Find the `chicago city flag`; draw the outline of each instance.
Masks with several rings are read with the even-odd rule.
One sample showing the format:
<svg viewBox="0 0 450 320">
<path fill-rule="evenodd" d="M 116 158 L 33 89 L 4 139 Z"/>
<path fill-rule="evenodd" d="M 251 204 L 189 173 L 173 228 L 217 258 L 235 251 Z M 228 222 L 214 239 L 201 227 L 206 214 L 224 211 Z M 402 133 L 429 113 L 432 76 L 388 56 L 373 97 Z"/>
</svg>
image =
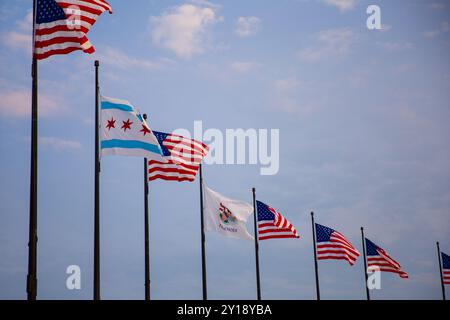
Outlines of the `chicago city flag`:
<svg viewBox="0 0 450 320">
<path fill-rule="evenodd" d="M 208 231 L 214 231 L 226 236 L 234 238 L 250 240 L 254 239 L 248 232 L 246 228 L 246 222 L 248 218 L 253 212 L 253 206 L 245 202 L 228 198 L 212 190 L 204 185 L 204 217 L 205 229 Z"/>
<path fill-rule="evenodd" d="M 119 155 L 145 157 L 149 159 L 157 159 L 162 161 L 162 151 L 158 141 L 142 116 L 128 101 L 110 98 L 102 96 L 101 101 L 101 155 Z"/>
</svg>

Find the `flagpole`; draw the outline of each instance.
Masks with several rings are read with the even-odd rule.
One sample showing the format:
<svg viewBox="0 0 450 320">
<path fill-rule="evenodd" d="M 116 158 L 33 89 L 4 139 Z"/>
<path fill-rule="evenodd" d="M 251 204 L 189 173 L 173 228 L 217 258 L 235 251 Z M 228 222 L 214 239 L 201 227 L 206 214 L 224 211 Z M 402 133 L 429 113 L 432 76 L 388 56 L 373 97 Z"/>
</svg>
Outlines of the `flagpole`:
<svg viewBox="0 0 450 320">
<path fill-rule="evenodd" d="M 27 300 L 36 300 L 37 294 L 37 243 L 38 239 L 37 234 L 37 208 L 38 168 L 37 164 L 38 144 L 38 67 L 37 60 L 34 55 L 34 45 L 36 14 L 36 0 L 33 0 L 33 13 L 32 56 L 32 68 L 31 72 L 32 76 L 32 89 L 31 122 L 31 150 L 30 173 L 30 188 L 29 221 L 28 265 L 27 284 Z"/>
<path fill-rule="evenodd" d="M 149 194 L 148 171 L 148 159 L 144 157 L 144 207 L 145 239 L 145 300 L 150 300 L 150 271 L 149 238 L 149 215 L 148 198 Z M 147 121 L 147 115 L 143 113 L 143 119 Z"/>
<path fill-rule="evenodd" d="M 203 300 L 207 300 L 207 289 L 206 268 L 206 264 L 205 243 L 204 220 L 204 216 L 203 193 L 203 181 L 202 166 L 203 165 L 199 164 L 200 188 L 200 204 L 201 226 L 201 243 L 202 265 L 202 288 Z"/>
<path fill-rule="evenodd" d="M 362 240 L 363 254 L 364 266 L 365 284 L 367 300 L 369 301 L 370 299 L 370 294 L 368 286 L 368 279 L 367 268 L 366 249 L 365 238 L 364 233 L 364 229 L 362 226 L 361 229 Z"/>
<path fill-rule="evenodd" d="M 315 272 L 316 288 L 316 292 L 317 300 L 320 300 L 319 278 L 318 273 L 318 265 L 316 247 L 316 238 L 315 227 L 314 216 L 314 212 L 311 212 L 312 226 L 313 246 L 314 254 Z"/>
<path fill-rule="evenodd" d="M 100 169 L 99 146 L 99 73 L 98 75 L 99 67 L 99 61 L 95 59 L 94 67 L 95 65 L 95 192 L 94 215 L 94 269 L 93 288 L 93 292 L 94 300 L 101 300 L 100 293 L 100 200 L 99 198 L 100 194 L 99 187 L 100 189 L 99 181 Z"/>
<path fill-rule="evenodd" d="M 255 250 L 256 270 L 256 274 L 257 294 L 257 300 L 261 300 L 260 276 L 259 263 L 259 246 L 258 237 L 257 216 L 256 203 L 256 192 L 255 188 L 252 188 L 253 199 L 254 217 L 254 234 Z"/>
<path fill-rule="evenodd" d="M 440 249 L 439 242 L 436 242 L 438 255 L 439 266 L 440 274 L 441 284 L 443 300 L 446 300 L 445 291 L 444 281 L 443 277 L 442 266 L 441 257 L 441 253 Z"/>
</svg>

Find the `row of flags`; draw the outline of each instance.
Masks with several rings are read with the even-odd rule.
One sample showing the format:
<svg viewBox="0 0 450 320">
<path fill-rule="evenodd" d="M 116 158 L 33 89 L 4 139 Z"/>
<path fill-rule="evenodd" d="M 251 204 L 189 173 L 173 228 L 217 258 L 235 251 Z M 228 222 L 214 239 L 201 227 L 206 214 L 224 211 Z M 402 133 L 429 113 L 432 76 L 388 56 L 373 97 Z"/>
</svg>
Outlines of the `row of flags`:
<svg viewBox="0 0 450 320">
<path fill-rule="evenodd" d="M 117 155 L 140 157 L 146 158 L 146 183 L 159 179 L 169 181 L 194 181 L 200 171 L 200 190 L 202 226 L 202 257 L 204 299 L 206 296 L 206 280 L 204 252 L 204 230 L 217 232 L 228 237 L 255 241 L 255 249 L 258 298 L 260 298 L 258 241 L 281 238 L 300 238 L 296 229 L 285 216 L 268 205 L 256 199 L 253 188 L 253 205 L 243 201 L 229 198 L 211 189 L 202 182 L 201 162 L 208 152 L 208 146 L 199 141 L 178 135 L 151 130 L 144 115 L 126 100 L 107 97 L 98 95 L 98 74 L 96 74 L 96 99 L 100 97 L 100 105 L 96 104 L 96 116 L 100 107 L 100 116 L 96 125 L 96 138 L 100 129 L 96 154 L 96 168 L 100 161 L 97 157 L 100 148 L 100 156 Z M 32 145 L 30 216 L 29 267 L 27 290 L 29 299 L 36 299 L 37 284 L 36 271 L 37 229 L 36 225 L 37 209 L 32 202 L 33 197 L 37 198 L 37 166 L 33 159 L 37 159 L 37 60 L 45 59 L 56 54 L 67 54 L 78 49 L 91 54 L 95 50 L 86 35 L 99 16 L 106 11 L 112 14 L 112 8 L 105 0 L 33 0 L 33 62 Z M 338 231 L 316 223 L 312 218 L 316 274 L 316 284 L 319 299 L 317 260 L 345 260 L 352 266 L 360 255 L 359 251 Z M 407 278 L 409 274 L 402 270 L 400 265 L 381 248 L 363 236 L 363 252 L 365 256 L 365 275 L 370 269 L 377 268 L 381 271 L 395 273 L 402 278 Z M 96 215 L 94 269 L 94 297 L 99 299 L 99 247 L 98 220 Z M 438 249 L 442 286 L 450 283 L 450 257 Z M 247 220 L 253 214 L 254 220 L 254 237 L 249 233 L 246 227 Z M 98 202 L 98 170 L 96 169 L 96 204 Z M 100 208 L 94 208 L 97 214 Z M 150 284 L 147 277 L 146 286 Z"/>
<path fill-rule="evenodd" d="M 101 143 L 102 155 L 114 155 L 137 156 L 148 158 L 148 181 L 159 179 L 178 181 L 193 181 L 203 158 L 207 155 L 208 147 L 202 142 L 176 135 L 152 131 L 140 112 L 127 101 L 101 96 L 101 124 L 102 138 Z M 227 197 L 203 185 L 205 231 L 217 232 L 227 237 L 250 240 L 254 240 L 253 236 L 247 231 L 246 224 L 250 215 L 254 213 L 254 207 L 248 203 Z M 329 227 L 314 222 L 317 260 L 345 260 L 352 266 L 361 254 L 343 234 Z M 295 227 L 279 212 L 270 206 L 256 199 L 257 231 L 258 241 L 277 238 L 296 238 L 300 237 Z M 367 256 L 367 271 L 376 269 L 380 271 L 398 274 L 402 278 L 408 278 L 408 274 L 402 270 L 401 265 L 384 250 L 369 239 L 364 238 L 364 243 Z M 443 257 L 445 271 L 446 264 Z"/>
</svg>

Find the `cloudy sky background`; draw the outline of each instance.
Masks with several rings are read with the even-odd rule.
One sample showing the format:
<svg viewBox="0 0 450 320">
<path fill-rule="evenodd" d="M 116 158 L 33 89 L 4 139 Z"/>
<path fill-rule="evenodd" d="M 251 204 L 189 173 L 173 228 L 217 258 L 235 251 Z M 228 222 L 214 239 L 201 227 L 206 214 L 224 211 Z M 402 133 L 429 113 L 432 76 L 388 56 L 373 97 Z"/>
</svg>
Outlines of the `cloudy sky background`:
<svg viewBox="0 0 450 320">
<path fill-rule="evenodd" d="M 257 198 L 277 208 L 297 227 L 302 239 L 273 240 L 260 243 L 262 297 L 268 299 L 315 299 L 310 210 L 316 213 L 316 222 L 338 229 L 362 252 L 359 228 L 365 225 L 367 237 L 388 251 L 411 276 L 407 281 L 389 273 L 382 276 L 382 290 L 372 293 L 373 299 L 437 299 L 441 297 L 435 241 L 441 241 L 441 249 L 450 254 L 450 62 L 450 1 L 401 1 L 313 0 L 251 1 L 137 1 L 129 2 L 110 0 L 114 14 L 103 13 L 88 36 L 97 51 L 91 56 L 79 52 L 50 58 L 39 63 L 39 121 L 38 299 L 90 299 L 92 295 L 93 231 L 94 60 L 99 58 L 102 94 L 128 100 L 148 115 L 151 129 L 169 132 L 180 127 L 193 131 L 194 120 L 202 120 L 204 129 L 251 128 L 280 129 L 280 170 L 275 176 L 261 176 L 259 165 L 205 165 L 205 183 L 227 196 L 251 202 L 251 187 L 256 187 Z M 1 1 L 0 12 L 0 299 L 22 299 L 26 297 L 29 186 L 31 1 Z M 101 184 L 101 261 L 102 297 L 106 299 L 140 299 L 144 298 L 143 159 L 106 156 L 102 161 Z M 174 183 L 158 181 L 150 184 L 150 228 L 152 297 L 156 299 L 201 299 L 201 275 L 198 183 Z M 209 297 L 213 299 L 255 299 L 254 244 L 207 233 L 207 265 Z M 344 261 L 320 261 L 319 268 L 323 299 L 365 299 L 363 268 L 361 258 L 352 268 Z M 372 3 L 381 6 L 383 30 L 368 31 L 366 7 Z M 82 289 L 70 291 L 65 286 L 67 265 L 80 265 L 82 273 Z"/>
</svg>

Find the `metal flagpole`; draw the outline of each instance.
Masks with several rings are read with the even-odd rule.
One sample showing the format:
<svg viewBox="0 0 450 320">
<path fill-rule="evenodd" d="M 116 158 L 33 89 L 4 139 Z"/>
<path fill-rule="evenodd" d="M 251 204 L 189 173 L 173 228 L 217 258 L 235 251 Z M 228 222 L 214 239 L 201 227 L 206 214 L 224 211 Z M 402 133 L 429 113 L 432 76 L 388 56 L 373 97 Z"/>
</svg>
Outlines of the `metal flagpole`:
<svg viewBox="0 0 450 320">
<path fill-rule="evenodd" d="M 37 243 L 38 239 L 37 234 L 37 208 L 38 168 L 37 164 L 38 146 L 38 67 L 37 60 L 34 55 L 35 27 L 37 10 L 36 5 L 36 0 L 33 0 L 33 31 L 32 39 L 33 43 L 32 48 L 32 71 L 31 69 L 32 79 L 31 132 L 31 150 L 30 173 L 30 188 L 29 221 L 28 263 L 27 286 L 26 288 L 28 300 L 36 300 L 37 294 Z"/>
<path fill-rule="evenodd" d="M 365 284 L 367 300 L 370 300 L 370 294 L 368 286 L 368 279 L 367 268 L 366 249 L 365 238 L 364 233 L 364 229 L 362 226 L 361 229 L 362 240 L 363 254 L 364 266 Z"/>
<path fill-rule="evenodd" d="M 149 218 L 148 197 L 149 193 L 148 172 L 148 159 L 144 157 L 144 212 L 145 234 L 145 292 L 145 300 L 150 300 L 150 271 L 149 238 Z M 147 119 L 147 115 L 143 114 L 144 121 Z"/>
<path fill-rule="evenodd" d="M 259 248 L 258 235 L 257 218 L 256 201 L 255 188 L 252 188 L 253 199 L 254 215 L 254 232 L 255 250 L 256 270 L 256 274 L 257 294 L 257 300 L 261 300 L 260 276 L 259 263 Z"/>
<path fill-rule="evenodd" d="M 316 247 L 316 236 L 315 229 L 314 214 L 315 213 L 311 212 L 312 226 L 313 246 L 314 254 L 315 272 L 316 288 L 316 292 L 317 300 L 320 300 L 319 278 L 318 273 L 318 265 Z"/>
<path fill-rule="evenodd" d="M 446 300 L 445 291 L 444 281 L 443 277 L 442 266 L 441 257 L 441 253 L 439 245 L 439 242 L 436 242 L 437 246 L 438 256 L 439 266 L 440 274 L 441 284 L 443 300 Z"/>
<path fill-rule="evenodd" d="M 99 78 L 98 74 L 99 68 L 99 62 L 97 59 L 94 64 L 95 68 L 95 193 L 94 216 L 94 269 L 93 288 L 93 292 L 94 300 L 100 300 L 100 231 L 100 216 L 99 181 L 100 169 L 99 146 Z"/>
<path fill-rule="evenodd" d="M 204 215 L 203 194 L 203 183 L 202 166 L 200 163 L 199 167 L 200 183 L 200 204 L 201 226 L 201 243 L 202 265 L 202 286 L 203 300 L 207 300 L 207 288 L 206 269 L 206 265 L 205 244 L 204 219 Z"/>
</svg>

